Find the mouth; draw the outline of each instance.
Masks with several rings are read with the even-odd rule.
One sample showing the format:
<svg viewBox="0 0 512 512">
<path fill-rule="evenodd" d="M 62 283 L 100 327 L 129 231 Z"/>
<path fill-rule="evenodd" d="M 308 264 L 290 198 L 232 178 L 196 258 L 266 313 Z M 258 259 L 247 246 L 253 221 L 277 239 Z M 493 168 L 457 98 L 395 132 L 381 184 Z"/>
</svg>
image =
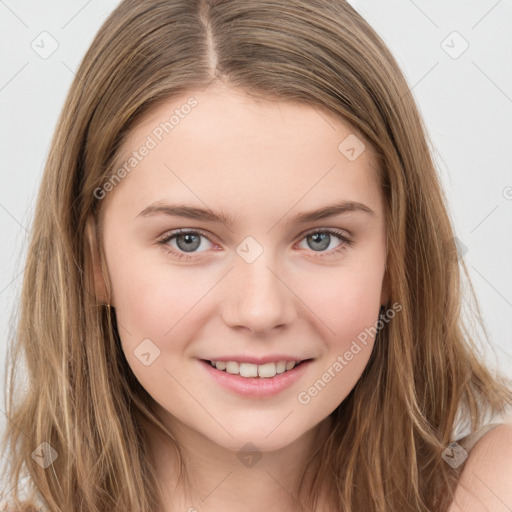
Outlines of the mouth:
<svg viewBox="0 0 512 512">
<path fill-rule="evenodd" d="M 240 396 L 253 399 L 263 399 L 276 396 L 297 384 L 306 375 L 309 366 L 313 364 L 314 358 L 310 359 L 269 362 L 262 364 L 258 364 L 230 361 L 218 361 L 206 359 L 198 359 L 197 361 L 210 377 L 215 385 L 219 385 L 225 389 Z"/>
<path fill-rule="evenodd" d="M 243 362 L 200 359 L 204 362 L 207 363 L 215 370 L 232 375 L 237 375 L 241 377 L 248 378 L 270 379 L 278 375 L 285 374 L 306 363 L 313 360 L 312 358 L 300 360 L 282 360 L 275 362 L 270 362 L 263 364 L 256 364 Z"/>
</svg>

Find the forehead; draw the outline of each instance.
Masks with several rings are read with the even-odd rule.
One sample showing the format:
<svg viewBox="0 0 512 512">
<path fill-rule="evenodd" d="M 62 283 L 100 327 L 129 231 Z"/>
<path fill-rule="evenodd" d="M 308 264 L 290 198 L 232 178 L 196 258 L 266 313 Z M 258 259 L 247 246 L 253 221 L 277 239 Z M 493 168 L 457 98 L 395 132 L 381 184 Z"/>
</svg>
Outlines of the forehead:
<svg viewBox="0 0 512 512">
<path fill-rule="evenodd" d="M 378 184 L 377 165 L 370 146 L 350 125 L 324 109 L 302 103 L 266 100 L 223 86 L 210 86 L 204 91 L 194 90 L 161 102 L 144 115 L 130 131 L 124 142 L 116 164 L 130 170 L 109 196 L 124 195 L 125 202 L 144 207 L 144 203 L 171 198 L 182 201 L 211 202 L 224 205 L 228 200 L 239 207 L 272 208 L 276 205 L 290 208 L 299 202 L 305 208 L 341 198 L 370 203 L 371 208 L 378 211 L 381 207 L 381 196 Z"/>
</svg>

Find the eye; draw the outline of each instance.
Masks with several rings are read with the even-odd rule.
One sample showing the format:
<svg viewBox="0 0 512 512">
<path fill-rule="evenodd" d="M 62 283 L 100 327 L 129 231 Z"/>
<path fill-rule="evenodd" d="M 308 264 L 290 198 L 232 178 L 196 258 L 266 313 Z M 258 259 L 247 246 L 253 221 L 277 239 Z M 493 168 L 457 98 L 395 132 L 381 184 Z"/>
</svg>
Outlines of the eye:
<svg viewBox="0 0 512 512">
<path fill-rule="evenodd" d="M 309 248 L 311 248 L 313 252 L 318 253 L 313 256 L 315 258 L 325 258 L 334 256 L 344 251 L 349 245 L 349 247 L 353 245 L 353 241 L 348 238 L 343 231 L 332 229 L 321 229 L 323 230 L 316 229 L 305 234 L 304 238 Z M 333 248 L 332 248 L 331 244 L 333 241 L 333 236 L 342 242 Z M 331 250 L 327 251 L 324 250 L 331 246 Z"/>
<path fill-rule="evenodd" d="M 210 243 L 212 243 L 208 236 L 197 230 L 191 230 L 179 229 L 166 234 L 160 239 L 157 242 L 166 252 L 181 260 L 189 261 L 195 258 L 187 253 L 196 253 L 198 248 L 202 246 L 201 239 L 205 239 Z M 301 240 L 306 240 L 309 247 L 315 253 L 312 258 L 322 258 L 331 257 L 344 251 L 348 246 L 352 246 L 353 242 L 347 237 L 343 231 L 332 229 L 317 229 L 305 234 Z M 325 251 L 331 244 L 333 237 L 337 238 L 341 243 L 329 251 Z M 176 246 L 170 243 L 176 241 Z"/>
<path fill-rule="evenodd" d="M 193 259 L 194 258 L 186 253 L 195 252 L 201 245 L 201 237 L 211 243 L 210 239 L 205 235 L 199 231 L 195 230 L 186 230 L 180 229 L 167 234 L 161 239 L 157 243 L 163 247 L 167 254 L 172 254 L 178 258 L 188 260 Z M 174 241 L 176 241 L 177 248 L 169 244 Z"/>
</svg>

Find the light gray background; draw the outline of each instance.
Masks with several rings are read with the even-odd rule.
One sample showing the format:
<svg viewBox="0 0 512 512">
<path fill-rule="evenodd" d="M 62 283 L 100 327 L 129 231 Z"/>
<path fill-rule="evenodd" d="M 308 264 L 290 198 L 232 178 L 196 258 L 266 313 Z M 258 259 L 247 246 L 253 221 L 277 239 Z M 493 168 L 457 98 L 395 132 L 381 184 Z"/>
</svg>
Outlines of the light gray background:
<svg viewBox="0 0 512 512">
<path fill-rule="evenodd" d="M 449 209 L 454 222 L 457 237 L 466 248 L 461 251 L 470 272 L 500 367 L 512 377 L 512 88 L 512 34 L 510 27 L 512 0 L 386 0 L 351 0 L 352 5 L 368 20 L 389 46 L 405 73 L 424 118 L 435 149 L 434 153 L 449 201 Z M 0 332 L 1 396 L 9 319 L 21 287 L 24 255 L 37 192 L 49 146 L 56 122 L 75 71 L 99 27 L 119 2 L 110 0 L 23 2 L 0 0 L 0 173 Z M 40 54 L 52 50 L 53 38 L 59 46 L 50 56 Z M 494 365 L 494 354 L 488 350 L 488 363 Z M 4 428 L 4 415 L 0 410 L 0 431 Z"/>
</svg>

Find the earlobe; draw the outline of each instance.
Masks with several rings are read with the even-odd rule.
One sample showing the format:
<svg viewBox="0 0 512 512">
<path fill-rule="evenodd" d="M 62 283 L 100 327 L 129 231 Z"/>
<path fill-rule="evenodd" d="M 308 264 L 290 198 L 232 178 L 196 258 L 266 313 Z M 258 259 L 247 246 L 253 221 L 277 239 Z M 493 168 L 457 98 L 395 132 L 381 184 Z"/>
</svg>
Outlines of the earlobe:
<svg viewBox="0 0 512 512">
<path fill-rule="evenodd" d="M 98 244 L 98 240 L 95 222 L 93 216 L 88 218 L 86 226 L 86 242 L 89 249 L 89 256 L 93 275 L 92 279 L 94 286 L 94 295 L 99 304 L 107 304 L 109 301 L 104 277 L 102 269 L 100 252 Z"/>
</svg>

